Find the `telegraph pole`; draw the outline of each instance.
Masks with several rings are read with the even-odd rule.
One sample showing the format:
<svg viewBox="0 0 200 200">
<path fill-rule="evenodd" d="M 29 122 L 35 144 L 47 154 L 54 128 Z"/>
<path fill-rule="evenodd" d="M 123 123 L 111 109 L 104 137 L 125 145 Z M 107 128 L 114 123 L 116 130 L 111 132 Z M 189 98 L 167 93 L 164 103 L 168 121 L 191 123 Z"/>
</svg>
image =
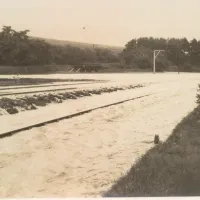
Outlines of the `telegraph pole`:
<svg viewBox="0 0 200 200">
<path fill-rule="evenodd" d="M 177 62 L 178 74 L 180 73 L 180 63 L 181 57 L 181 53 L 182 51 L 185 55 L 186 54 L 183 49 L 179 48 L 180 46 L 181 45 L 177 45 L 177 53 L 176 54 L 177 58 Z"/>
</svg>

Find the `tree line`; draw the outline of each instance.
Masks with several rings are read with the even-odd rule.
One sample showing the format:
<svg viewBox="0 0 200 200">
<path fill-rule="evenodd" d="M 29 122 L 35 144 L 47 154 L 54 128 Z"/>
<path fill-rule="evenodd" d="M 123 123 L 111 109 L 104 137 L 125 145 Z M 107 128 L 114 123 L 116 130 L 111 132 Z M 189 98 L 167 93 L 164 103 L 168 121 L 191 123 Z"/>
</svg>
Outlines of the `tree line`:
<svg viewBox="0 0 200 200">
<path fill-rule="evenodd" d="M 13 30 L 11 26 L 3 26 L 0 35 L 0 65 L 24 66 L 37 65 L 42 65 L 57 64 L 61 65 L 70 64 L 83 64 L 89 62 L 89 63 L 102 62 L 114 62 L 118 61 L 118 56 L 114 55 L 112 52 L 107 49 L 100 48 L 96 48 L 92 49 L 88 48 L 80 49 L 82 48 L 75 47 L 68 45 L 63 46 L 57 45 L 53 45 L 43 40 L 30 38 L 27 34 L 29 33 L 29 30 L 19 31 Z"/>
<path fill-rule="evenodd" d="M 158 49 L 166 50 L 165 52 L 158 56 L 156 65 L 158 70 L 164 70 L 171 65 L 175 65 L 183 69 L 190 70 L 191 66 L 197 66 L 200 70 L 200 41 L 194 39 L 188 42 L 187 38 L 171 38 L 167 39 L 163 38 L 143 37 L 137 39 L 133 39 L 126 44 L 124 49 L 120 55 L 116 55 L 106 48 L 81 48 L 68 45 L 54 45 L 49 43 L 44 40 L 32 38 L 28 37 L 29 30 L 19 31 L 14 30 L 11 26 L 3 26 L 0 32 L 0 65 L 21 66 L 49 65 L 53 64 L 62 65 L 83 65 L 87 63 L 109 63 L 118 62 L 123 58 L 123 64 L 130 67 L 135 68 L 149 69 L 152 68 L 153 56 L 153 50 Z"/>
<path fill-rule="evenodd" d="M 168 65 L 175 65 L 181 68 L 185 68 L 189 69 L 192 66 L 196 66 L 200 68 L 199 63 L 200 65 L 200 42 L 196 39 L 189 41 L 185 38 L 170 38 L 168 39 L 162 38 L 144 37 L 137 39 L 133 39 L 126 44 L 124 49 L 121 55 L 125 61 L 126 65 L 130 65 L 134 67 L 134 66 L 142 68 L 151 68 L 153 60 L 153 50 L 165 50 L 165 53 L 158 57 L 157 62 L 161 69 L 167 68 Z"/>
</svg>

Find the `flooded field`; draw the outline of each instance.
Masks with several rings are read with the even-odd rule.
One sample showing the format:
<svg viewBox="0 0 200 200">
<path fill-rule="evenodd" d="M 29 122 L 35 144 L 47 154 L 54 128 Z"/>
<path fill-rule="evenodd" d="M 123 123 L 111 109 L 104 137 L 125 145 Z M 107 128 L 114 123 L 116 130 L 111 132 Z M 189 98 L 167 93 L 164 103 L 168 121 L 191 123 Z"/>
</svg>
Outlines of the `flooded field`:
<svg viewBox="0 0 200 200">
<path fill-rule="evenodd" d="M 43 113 L 51 114 L 57 116 L 63 109 L 66 113 L 97 106 L 151 93 L 156 93 L 149 96 L 99 110 L 70 119 L 65 120 L 52 124 L 22 132 L 9 138 L 0 139 L 0 197 L 99 197 L 113 185 L 122 175 L 126 173 L 140 156 L 153 146 L 152 142 L 155 134 L 159 134 L 162 141 L 166 140 L 178 122 L 191 111 L 195 108 L 196 104 L 195 98 L 197 87 L 200 82 L 200 74 L 177 74 L 173 73 L 159 74 L 137 74 L 63 74 L 28 76 L 23 77 L 66 79 L 67 78 L 109 80 L 108 84 L 113 83 L 118 86 L 133 84 L 145 84 L 152 83 L 145 87 L 134 90 L 119 91 L 90 97 L 85 97 L 56 105 L 48 105 L 44 108 L 41 108 Z M 37 113 L 39 118 L 41 109 L 31 111 L 24 111 L 24 121 L 29 120 L 32 112 Z M 13 116 L 1 116 L 2 122 L 7 121 L 7 126 L 9 126 L 9 119 Z M 12 120 L 10 120 L 10 126 L 12 126 Z"/>
</svg>

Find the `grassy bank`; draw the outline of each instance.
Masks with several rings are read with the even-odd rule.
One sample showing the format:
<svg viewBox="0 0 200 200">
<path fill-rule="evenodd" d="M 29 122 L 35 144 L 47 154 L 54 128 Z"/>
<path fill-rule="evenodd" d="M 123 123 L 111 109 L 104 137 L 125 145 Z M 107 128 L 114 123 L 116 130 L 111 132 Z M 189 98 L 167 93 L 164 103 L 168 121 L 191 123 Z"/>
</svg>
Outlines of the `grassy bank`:
<svg viewBox="0 0 200 200">
<path fill-rule="evenodd" d="M 137 162 L 124 177 L 117 181 L 115 185 L 108 191 L 104 195 L 104 197 L 119 197 L 162 196 L 200 196 L 200 189 L 199 191 L 200 183 L 200 135 L 200 106 L 199 106 L 178 124 L 167 141 L 156 146 L 151 149 L 143 156 Z"/>
<path fill-rule="evenodd" d="M 53 79 L 37 78 L 23 78 L 13 77 L 12 79 L 10 78 L 0 78 L 0 86 L 15 86 L 32 85 L 49 84 L 63 82 L 72 82 L 87 81 L 94 82 L 99 80 L 89 79 Z"/>
</svg>

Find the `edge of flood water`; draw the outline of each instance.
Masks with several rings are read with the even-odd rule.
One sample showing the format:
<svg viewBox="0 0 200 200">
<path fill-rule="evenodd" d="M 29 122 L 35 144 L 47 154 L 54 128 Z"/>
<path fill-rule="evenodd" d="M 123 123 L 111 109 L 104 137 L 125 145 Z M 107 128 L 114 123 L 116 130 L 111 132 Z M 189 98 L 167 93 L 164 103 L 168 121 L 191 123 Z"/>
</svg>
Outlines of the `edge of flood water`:
<svg viewBox="0 0 200 200">
<path fill-rule="evenodd" d="M 198 106 L 176 126 L 169 138 L 165 142 L 155 146 L 139 159 L 126 175 L 117 180 L 110 190 L 103 194 L 103 197 L 155 197 L 162 196 L 160 197 L 175 196 L 199 196 L 200 194 L 199 188 L 200 182 L 200 137 L 199 133 L 200 127 L 200 106 Z"/>
</svg>

